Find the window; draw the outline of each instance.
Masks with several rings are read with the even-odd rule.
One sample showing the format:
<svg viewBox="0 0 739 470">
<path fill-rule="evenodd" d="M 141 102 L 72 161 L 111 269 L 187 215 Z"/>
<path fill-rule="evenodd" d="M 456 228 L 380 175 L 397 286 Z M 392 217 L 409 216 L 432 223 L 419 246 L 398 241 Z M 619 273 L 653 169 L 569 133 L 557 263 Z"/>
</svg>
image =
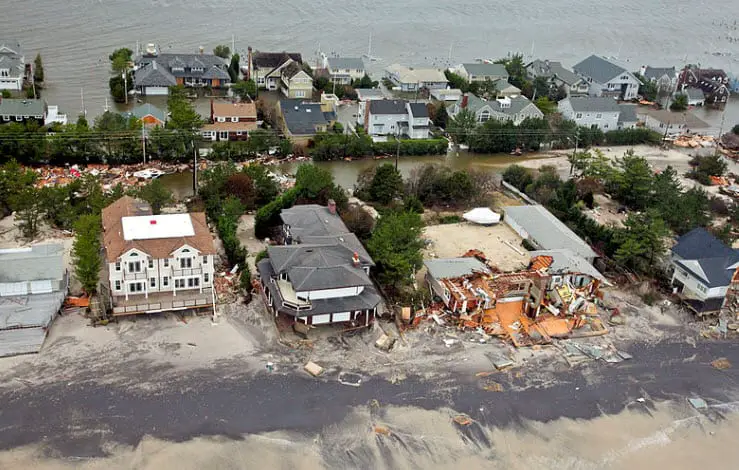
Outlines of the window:
<svg viewBox="0 0 739 470">
<path fill-rule="evenodd" d="M 295 96 L 300 98 L 305 97 L 305 91 L 301 90 L 299 90 L 295 92 Z"/>
<path fill-rule="evenodd" d="M 185 280 L 183 279 L 175 279 L 175 288 L 184 288 L 185 286 Z"/>
<path fill-rule="evenodd" d="M 600 119 L 602 118 L 602 114 L 601 113 L 597 113 L 596 115 L 596 119 Z"/>
<path fill-rule="evenodd" d="M 15 119 L 17 121 L 22 121 L 22 117 L 20 116 L 16 116 Z"/>
<path fill-rule="evenodd" d="M 480 112 L 478 119 L 479 122 L 485 122 L 489 120 L 491 115 L 489 111 L 487 110 L 482 110 L 484 111 Z"/>
<path fill-rule="evenodd" d="M 203 277 L 204 283 L 208 283 L 209 281 L 209 273 L 204 273 Z"/>
<path fill-rule="evenodd" d="M 163 266 L 165 267 L 169 267 L 169 259 L 167 258 L 168 259 L 164 259 Z"/>
<path fill-rule="evenodd" d="M 200 279 L 198 278 L 189 278 L 188 277 L 187 282 L 188 287 L 192 288 L 193 287 L 199 287 L 200 281 Z"/>
<path fill-rule="evenodd" d="M 219 134 L 219 138 L 222 140 L 228 140 L 228 131 L 220 131 Z"/>
<path fill-rule="evenodd" d="M 188 257 L 189 258 L 180 258 L 180 267 L 181 269 L 190 268 L 192 267 L 192 259 Z"/>
<path fill-rule="evenodd" d="M 153 258 L 150 258 L 148 261 L 148 267 L 149 269 L 153 269 L 154 267 L 154 263 Z"/>
<path fill-rule="evenodd" d="M 162 279 L 162 286 L 164 287 L 168 287 L 169 283 L 169 278 L 168 276 L 164 276 Z"/>
<path fill-rule="evenodd" d="M 231 117 L 231 122 L 235 122 L 233 123 L 239 122 L 239 118 L 237 117 Z"/>
<path fill-rule="evenodd" d="M 202 257 L 202 264 L 208 264 L 208 257 L 207 255 Z"/>
<path fill-rule="evenodd" d="M 3 118 L 4 121 L 8 121 L 10 120 L 10 116 L 6 115 L 4 115 Z"/>
<path fill-rule="evenodd" d="M 243 131 L 238 131 L 237 130 L 236 135 L 239 136 L 243 135 Z"/>
<path fill-rule="evenodd" d="M 218 116 L 217 121 L 222 123 L 226 122 L 226 118 L 224 117 L 219 117 Z"/>
<path fill-rule="evenodd" d="M 141 262 L 139 261 L 128 262 L 128 271 L 133 273 L 140 272 L 141 270 Z"/>
<path fill-rule="evenodd" d="M 115 271 L 121 271 L 121 265 L 120 261 L 116 261 L 115 264 Z"/>
<path fill-rule="evenodd" d="M 150 279 L 150 287 L 155 288 L 156 286 L 156 279 L 157 278 L 153 277 L 151 278 Z"/>
<path fill-rule="evenodd" d="M 576 115 L 576 119 L 578 119 L 582 118 L 582 113 L 577 113 Z"/>
<path fill-rule="evenodd" d="M 120 280 L 116 280 L 114 286 L 114 287 L 116 291 L 120 291 L 121 289 L 121 282 Z"/>
<path fill-rule="evenodd" d="M 142 292 L 143 290 L 143 283 L 139 282 L 135 282 L 137 283 L 133 283 L 129 284 L 129 292 L 134 293 Z"/>
</svg>

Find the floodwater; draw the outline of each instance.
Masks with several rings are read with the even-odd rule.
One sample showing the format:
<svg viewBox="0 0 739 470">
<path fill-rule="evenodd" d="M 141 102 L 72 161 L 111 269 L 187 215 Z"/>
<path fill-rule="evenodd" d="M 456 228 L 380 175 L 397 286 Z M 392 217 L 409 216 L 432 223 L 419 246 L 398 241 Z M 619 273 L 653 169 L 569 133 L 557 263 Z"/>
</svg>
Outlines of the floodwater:
<svg viewBox="0 0 739 470">
<path fill-rule="evenodd" d="M 404 178 L 408 178 L 412 171 L 425 164 L 438 164 L 446 166 L 453 170 L 468 170 L 472 169 L 497 172 L 501 172 L 508 166 L 528 158 L 546 158 L 542 156 L 525 157 L 502 154 L 487 155 L 483 154 L 473 154 L 466 152 L 454 152 L 446 155 L 436 156 L 401 156 L 398 160 L 398 168 Z M 391 157 L 386 159 L 364 159 L 349 161 L 314 162 L 317 166 L 328 169 L 333 174 L 335 182 L 346 189 L 352 190 L 359 175 L 367 169 L 386 163 L 395 164 L 395 159 Z M 193 180 L 191 171 L 161 176 L 161 180 L 173 193 L 176 198 L 181 199 L 192 195 L 192 188 Z M 298 167 L 303 162 L 292 162 L 275 165 L 274 169 L 283 174 L 294 175 Z"/>
<path fill-rule="evenodd" d="M 44 59 L 47 82 L 46 99 L 73 116 L 80 112 L 84 93 L 84 107 L 92 117 L 104 111 L 109 73 L 108 55 L 114 49 L 125 46 L 135 50 L 136 44 L 157 43 L 163 51 L 196 52 L 201 45 L 209 52 L 218 44 L 231 44 L 233 38 L 236 50 L 244 55 L 247 46 L 263 50 L 296 50 L 314 64 L 319 50 L 351 57 L 367 53 L 371 33 L 372 43 L 371 55 L 380 59 L 369 66 L 377 73 L 392 62 L 439 66 L 482 58 L 496 58 L 516 51 L 543 58 L 558 59 L 570 66 L 593 52 L 628 60 L 636 70 L 641 65 L 678 66 L 686 62 L 722 67 L 735 76 L 739 71 L 738 29 L 739 1 L 721 2 L 720 15 L 706 14 L 706 4 L 689 0 L 656 0 L 646 3 L 636 0 L 624 0 L 612 8 L 584 0 L 526 0 L 505 4 L 483 0 L 456 2 L 433 0 L 411 0 L 400 5 L 392 0 L 330 2 L 326 1 L 206 0 L 197 2 L 182 0 L 9 0 L 3 3 L 0 25 L 2 36 L 20 40 L 30 61 L 39 51 Z"/>
</svg>

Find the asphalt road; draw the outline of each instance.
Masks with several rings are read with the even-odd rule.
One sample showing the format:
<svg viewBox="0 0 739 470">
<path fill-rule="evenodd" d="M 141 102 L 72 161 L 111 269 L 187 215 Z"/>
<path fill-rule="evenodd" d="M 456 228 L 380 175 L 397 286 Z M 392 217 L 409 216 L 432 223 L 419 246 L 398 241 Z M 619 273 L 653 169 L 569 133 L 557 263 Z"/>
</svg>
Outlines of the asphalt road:
<svg viewBox="0 0 739 470">
<path fill-rule="evenodd" d="M 318 432 L 325 426 L 340 421 L 352 407 L 365 405 L 375 398 L 381 403 L 433 409 L 444 406 L 466 413 L 482 423 L 492 426 L 514 425 L 523 420 L 547 421 L 561 417 L 586 418 L 619 412 L 629 405 L 649 408 L 651 401 L 681 400 L 698 395 L 710 403 L 735 401 L 739 390 L 739 367 L 718 371 L 709 363 L 721 356 L 739 366 L 739 344 L 727 341 L 711 341 L 690 345 L 673 341 L 654 345 L 635 345 L 628 349 L 635 358 L 616 365 L 600 363 L 558 374 L 554 385 L 514 391 L 525 382 L 525 377 L 496 376 L 506 391 L 495 393 L 482 390 L 478 379 L 465 376 L 440 383 L 411 379 L 396 384 L 370 377 L 358 388 L 340 384 L 335 378 L 313 379 L 304 374 L 264 374 L 225 379 L 217 368 L 188 375 L 167 383 L 162 390 L 150 393 L 101 384 L 93 380 L 62 383 L 0 391 L 0 450 L 42 442 L 64 456 L 88 457 L 105 455 L 102 443 L 111 441 L 134 446 L 144 435 L 175 441 L 184 441 L 196 436 L 219 435 L 238 437 L 244 434 L 283 430 Z M 151 372 L 143 364 L 137 372 L 151 380 Z M 635 402 L 640 396 L 647 399 L 645 404 Z"/>
</svg>

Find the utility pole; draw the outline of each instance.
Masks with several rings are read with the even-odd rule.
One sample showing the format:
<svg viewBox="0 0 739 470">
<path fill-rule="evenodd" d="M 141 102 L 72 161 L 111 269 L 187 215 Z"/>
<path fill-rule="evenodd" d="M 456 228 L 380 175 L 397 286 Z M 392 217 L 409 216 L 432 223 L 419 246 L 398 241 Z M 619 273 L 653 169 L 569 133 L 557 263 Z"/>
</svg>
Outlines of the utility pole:
<svg viewBox="0 0 739 470">
<path fill-rule="evenodd" d="M 397 147 L 395 163 L 395 168 L 397 172 L 398 169 L 399 160 L 400 146 L 400 127 L 398 123 L 398 129 L 396 138 L 397 142 Z"/>
<path fill-rule="evenodd" d="M 123 73 L 124 85 L 125 98 L 124 98 L 126 106 L 128 103 L 128 99 L 127 80 L 127 69 L 124 69 Z"/>
<path fill-rule="evenodd" d="M 146 144 L 145 127 L 143 119 L 142 121 L 142 138 L 143 158 L 143 162 L 146 163 Z"/>
<path fill-rule="evenodd" d="M 193 190 L 194 196 L 197 196 L 198 190 L 197 172 L 198 170 L 197 156 L 198 152 L 193 138 L 192 142 L 194 154 L 193 178 Z"/>
</svg>

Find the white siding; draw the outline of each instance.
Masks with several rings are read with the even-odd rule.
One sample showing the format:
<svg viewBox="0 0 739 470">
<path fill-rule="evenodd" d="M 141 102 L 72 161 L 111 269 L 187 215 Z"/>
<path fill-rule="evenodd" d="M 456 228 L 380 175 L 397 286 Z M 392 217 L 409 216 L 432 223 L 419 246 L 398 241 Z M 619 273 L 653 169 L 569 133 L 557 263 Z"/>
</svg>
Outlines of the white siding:
<svg viewBox="0 0 739 470">
<path fill-rule="evenodd" d="M 166 87 L 145 87 L 145 95 L 152 96 L 164 96 L 168 95 L 169 89 Z"/>
</svg>

